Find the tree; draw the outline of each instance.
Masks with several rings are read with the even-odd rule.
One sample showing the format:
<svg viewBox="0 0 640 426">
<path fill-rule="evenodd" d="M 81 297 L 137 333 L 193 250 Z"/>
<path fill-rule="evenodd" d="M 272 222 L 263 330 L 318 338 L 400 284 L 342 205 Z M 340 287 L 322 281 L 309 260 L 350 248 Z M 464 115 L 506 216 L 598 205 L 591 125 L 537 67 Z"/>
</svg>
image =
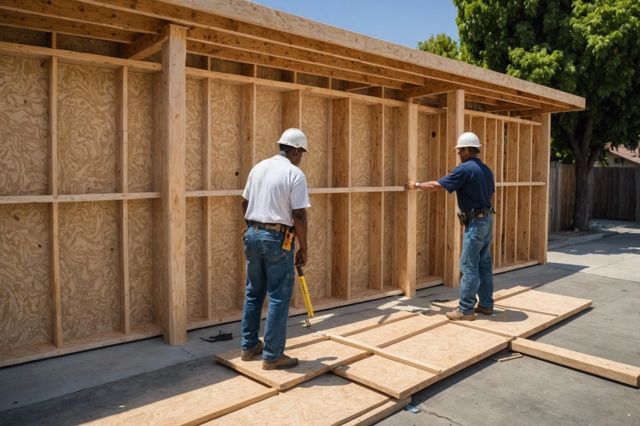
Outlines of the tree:
<svg viewBox="0 0 640 426">
<path fill-rule="evenodd" d="M 430 52 L 445 57 L 453 59 L 461 59 L 457 42 L 445 33 L 441 33 L 439 34 L 430 36 L 428 39 L 422 42 L 418 42 L 418 49 L 424 51 Z"/>
<path fill-rule="evenodd" d="M 585 111 L 560 114 L 554 118 L 553 135 L 555 152 L 570 151 L 575 162 L 576 188 L 573 227 L 583 230 L 588 229 L 588 180 L 591 169 L 602 153 L 607 143 L 633 148 L 638 146 L 640 129 L 640 1 L 631 0 L 454 0 L 458 13 L 457 21 L 460 35 L 462 57 L 469 62 L 501 72 L 585 97 L 587 106 Z"/>
</svg>

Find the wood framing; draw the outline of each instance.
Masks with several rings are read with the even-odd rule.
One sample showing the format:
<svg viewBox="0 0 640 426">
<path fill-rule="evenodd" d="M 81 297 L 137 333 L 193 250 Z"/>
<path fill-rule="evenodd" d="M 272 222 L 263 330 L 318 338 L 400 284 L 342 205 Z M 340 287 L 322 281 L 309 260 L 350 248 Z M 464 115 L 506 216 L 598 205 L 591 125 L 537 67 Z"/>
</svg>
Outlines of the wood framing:
<svg viewBox="0 0 640 426">
<path fill-rule="evenodd" d="M 418 289 L 440 284 L 458 285 L 462 229 L 455 216 L 455 195 L 418 193 L 404 190 L 405 179 L 432 180 L 450 172 L 458 162 L 454 147 L 458 134 L 470 130 L 479 134 L 483 144 L 482 158 L 494 171 L 497 190 L 493 200 L 496 211 L 492 252 L 496 273 L 545 262 L 551 113 L 584 109 L 583 98 L 412 49 L 407 49 L 238 0 L 165 0 L 142 2 L 123 0 L 71 0 L 48 2 L 9 0 L 0 2 L 0 71 L 7 84 L 0 101 L 0 117 L 6 137 L 1 139 L 0 180 L 0 285 L 11 297 L 0 300 L 0 310 L 8 313 L 7 331 L 0 334 L 0 366 L 162 334 L 169 344 L 185 343 L 187 330 L 240 319 L 246 276 L 242 240 L 241 195 L 249 172 L 255 163 L 277 153 L 276 139 L 288 127 L 300 127 L 307 135 L 311 146 L 300 167 L 306 173 L 312 206 L 309 210 L 310 261 L 305 271 L 315 308 L 320 309 L 399 294 L 412 296 Z M 294 296 L 291 313 L 301 313 L 300 299 Z"/>
</svg>

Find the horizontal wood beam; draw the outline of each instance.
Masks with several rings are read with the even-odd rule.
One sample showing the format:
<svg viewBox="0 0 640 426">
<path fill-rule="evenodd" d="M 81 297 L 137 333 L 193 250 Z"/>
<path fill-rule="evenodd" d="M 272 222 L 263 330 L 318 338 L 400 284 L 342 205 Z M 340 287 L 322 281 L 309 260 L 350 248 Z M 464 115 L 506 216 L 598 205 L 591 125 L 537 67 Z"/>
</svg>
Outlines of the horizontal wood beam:
<svg viewBox="0 0 640 426">
<path fill-rule="evenodd" d="M 124 47 L 122 51 L 122 56 L 132 60 L 142 60 L 160 51 L 163 43 L 167 40 L 168 36 L 166 27 L 158 34 L 146 34 L 141 36 L 131 45 Z"/>
<path fill-rule="evenodd" d="M 57 18 L 28 14 L 11 10 L 3 10 L 0 4 L 0 25 L 9 27 L 24 28 L 40 31 L 46 31 L 91 38 L 113 41 L 121 43 L 132 43 L 135 39 L 137 35 L 133 32 L 87 23 L 57 19 Z"/>
<path fill-rule="evenodd" d="M 63 0 L 38 1 L 30 0 L 0 0 L 0 8 L 10 10 L 58 19 L 64 19 L 87 24 L 97 24 L 108 27 L 136 32 L 153 34 L 159 32 L 163 25 L 160 20 L 144 16 L 128 11 L 116 10 L 101 6 L 86 4 L 72 0 Z"/>
</svg>

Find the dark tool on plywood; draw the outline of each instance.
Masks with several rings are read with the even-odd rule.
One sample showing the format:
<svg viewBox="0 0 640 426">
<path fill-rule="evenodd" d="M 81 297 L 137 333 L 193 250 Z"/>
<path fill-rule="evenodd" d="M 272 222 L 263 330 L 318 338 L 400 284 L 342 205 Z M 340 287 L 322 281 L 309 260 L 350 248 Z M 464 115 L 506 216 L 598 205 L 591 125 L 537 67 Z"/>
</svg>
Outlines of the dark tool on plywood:
<svg viewBox="0 0 640 426">
<path fill-rule="evenodd" d="M 232 333 L 224 333 L 220 330 L 218 334 L 214 336 L 210 336 L 206 338 L 204 337 L 200 337 L 201 340 L 208 342 L 212 342 L 232 340 L 233 338 Z"/>
</svg>

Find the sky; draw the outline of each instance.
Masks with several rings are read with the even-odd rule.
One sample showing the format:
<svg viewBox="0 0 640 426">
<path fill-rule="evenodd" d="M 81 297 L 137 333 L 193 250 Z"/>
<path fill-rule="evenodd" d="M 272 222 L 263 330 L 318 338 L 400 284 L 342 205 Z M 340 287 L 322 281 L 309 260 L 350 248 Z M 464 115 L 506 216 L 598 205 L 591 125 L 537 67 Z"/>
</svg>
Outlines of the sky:
<svg viewBox="0 0 640 426">
<path fill-rule="evenodd" d="M 432 35 L 444 33 L 458 40 L 458 32 L 455 20 L 457 9 L 453 4 L 453 0 L 250 0 L 255 3 L 305 18 L 412 48 L 416 48 L 419 41 L 424 41 Z"/>
</svg>

